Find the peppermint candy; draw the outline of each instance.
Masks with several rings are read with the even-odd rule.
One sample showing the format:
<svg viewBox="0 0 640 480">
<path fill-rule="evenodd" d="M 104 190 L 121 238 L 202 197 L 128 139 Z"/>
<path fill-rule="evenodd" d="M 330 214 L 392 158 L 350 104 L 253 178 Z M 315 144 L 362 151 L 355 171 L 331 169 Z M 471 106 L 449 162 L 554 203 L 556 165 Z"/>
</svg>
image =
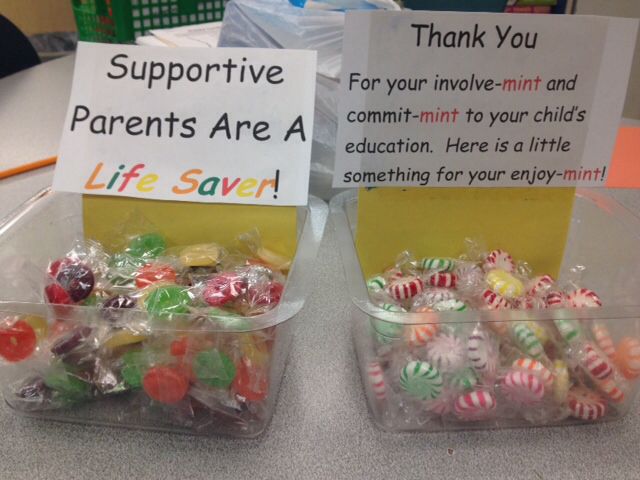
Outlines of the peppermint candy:
<svg viewBox="0 0 640 480">
<path fill-rule="evenodd" d="M 526 324 L 522 322 L 519 322 L 511 327 L 511 332 L 514 343 L 525 353 L 534 358 L 539 358 L 544 354 L 544 350 L 540 341 Z"/>
<path fill-rule="evenodd" d="M 411 396 L 415 397 L 422 400 L 429 399 L 435 399 L 441 394 L 443 385 L 443 379 L 441 374 L 438 369 L 427 362 L 417 361 L 411 361 L 401 370 L 400 381 L 401 388 Z"/>
<path fill-rule="evenodd" d="M 491 416 L 496 407 L 496 402 L 495 398 L 491 393 L 484 391 L 475 391 L 461 395 L 457 398 L 454 404 L 454 413 L 460 420 L 471 421 L 478 421 L 487 419 Z"/>
<path fill-rule="evenodd" d="M 457 277 L 454 273 L 444 272 L 437 272 L 428 276 L 427 283 L 431 286 L 436 287 L 455 288 L 457 283 Z"/>
<path fill-rule="evenodd" d="M 500 249 L 497 249 L 490 252 L 486 258 L 484 265 L 485 270 L 500 269 L 510 273 L 515 270 L 515 264 L 510 254 Z"/>
<path fill-rule="evenodd" d="M 598 347 L 611 359 L 615 359 L 616 351 L 613 340 L 606 325 L 599 323 L 594 323 L 591 328 L 591 331 Z"/>
<path fill-rule="evenodd" d="M 429 340 L 435 336 L 439 328 L 439 324 L 432 324 L 410 325 L 405 327 L 405 337 L 409 346 L 424 346 Z"/>
<path fill-rule="evenodd" d="M 616 360 L 622 374 L 628 379 L 633 379 L 640 376 L 640 342 L 637 338 L 625 337 L 619 342 L 617 349 Z"/>
<path fill-rule="evenodd" d="M 600 391 L 604 393 L 609 400 L 614 403 L 620 403 L 624 402 L 625 398 L 624 392 L 617 386 L 614 380 L 609 378 L 596 383 Z"/>
<path fill-rule="evenodd" d="M 423 291 L 424 286 L 423 282 L 419 277 L 412 276 L 395 279 L 391 284 L 386 287 L 386 291 L 393 299 L 401 301 L 414 297 Z"/>
<path fill-rule="evenodd" d="M 540 403 L 544 397 L 545 389 L 544 384 L 537 376 L 532 373 L 518 370 L 511 370 L 504 378 L 501 385 L 503 393 L 511 402 L 522 405 L 531 406 Z"/>
<path fill-rule="evenodd" d="M 583 387 L 574 387 L 569 390 L 567 398 L 567 405 L 570 411 L 572 417 L 587 421 L 592 421 L 603 417 L 606 411 L 606 401 L 599 395 L 594 392 Z"/>
<path fill-rule="evenodd" d="M 465 303 L 459 300 L 455 299 L 451 299 L 449 300 L 443 300 L 438 302 L 433 305 L 433 310 L 438 311 L 464 311 L 468 309 Z"/>
<path fill-rule="evenodd" d="M 613 369 L 606 357 L 596 350 L 591 344 L 587 343 L 584 347 L 583 365 L 590 375 L 596 379 L 602 380 L 612 375 Z"/>
<path fill-rule="evenodd" d="M 528 358 L 521 358 L 514 361 L 511 368 L 515 371 L 522 371 L 534 374 L 536 376 L 541 379 L 545 387 L 551 387 L 553 383 L 553 374 L 545 367 L 543 363 L 537 360 Z"/>
<path fill-rule="evenodd" d="M 457 372 L 453 375 L 450 380 L 450 384 L 453 389 L 460 391 L 470 390 L 478 383 L 478 379 L 476 374 L 474 370 L 470 368 L 465 368 Z"/>
<path fill-rule="evenodd" d="M 477 326 L 468 338 L 467 343 L 467 358 L 474 370 L 479 373 L 483 374 L 494 371 L 495 366 L 495 360 L 493 357 L 492 349 L 489 336 L 485 331 L 478 327 Z"/>
<path fill-rule="evenodd" d="M 455 263 L 453 259 L 445 258 L 427 258 L 422 259 L 419 263 L 419 268 L 426 271 L 432 270 L 433 271 L 447 272 L 452 271 L 455 266 Z"/>
<path fill-rule="evenodd" d="M 384 400 L 386 396 L 386 384 L 385 384 L 383 371 L 380 365 L 377 361 L 373 361 L 368 364 L 367 369 L 367 373 L 370 385 L 375 396 L 379 400 Z"/>
<path fill-rule="evenodd" d="M 510 273 L 504 270 L 498 269 L 497 268 L 489 271 L 486 275 L 485 279 L 491 290 L 496 293 L 501 295 L 506 298 L 512 298 L 521 296 L 524 292 L 524 287 L 521 281 Z"/>
<path fill-rule="evenodd" d="M 553 291 L 548 293 L 545 300 L 548 308 L 565 308 L 567 305 L 567 299 L 564 293 L 557 291 Z"/>
<path fill-rule="evenodd" d="M 545 297 L 553 285 L 555 281 L 551 276 L 547 275 L 543 275 L 535 277 L 528 283 L 527 288 L 527 295 Z"/>
<path fill-rule="evenodd" d="M 510 309 L 511 307 L 507 299 L 497 294 L 489 289 L 486 289 L 482 295 L 482 299 L 488 309 L 495 310 Z"/>
<path fill-rule="evenodd" d="M 426 350 L 426 358 L 441 371 L 449 373 L 459 370 L 464 364 L 466 354 L 464 346 L 461 340 L 457 337 L 453 335 L 445 333 L 440 333 L 433 338 L 427 345 Z"/>
<path fill-rule="evenodd" d="M 553 367 L 553 396 L 556 403 L 560 405 L 565 403 L 569 390 L 571 386 L 568 368 L 567 364 L 561 360 L 555 360 Z"/>
<path fill-rule="evenodd" d="M 555 319 L 554 323 L 558 331 L 566 343 L 570 344 L 574 342 L 582 340 L 583 336 L 582 329 L 577 321 L 572 319 Z"/>
<path fill-rule="evenodd" d="M 602 303 L 600 299 L 596 293 L 588 289 L 580 288 L 570 293 L 567 297 L 570 306 L 574 308 L 590 308 L 601 307 Z"/>
<path fill-rule="evenodd" d="M 384 277 L 380 276 L 375 276 L 368 280 L 366 284 L 369 291 L 374 292 L 379 292 L 385 289 L 387 283 Z"/>
</svg>

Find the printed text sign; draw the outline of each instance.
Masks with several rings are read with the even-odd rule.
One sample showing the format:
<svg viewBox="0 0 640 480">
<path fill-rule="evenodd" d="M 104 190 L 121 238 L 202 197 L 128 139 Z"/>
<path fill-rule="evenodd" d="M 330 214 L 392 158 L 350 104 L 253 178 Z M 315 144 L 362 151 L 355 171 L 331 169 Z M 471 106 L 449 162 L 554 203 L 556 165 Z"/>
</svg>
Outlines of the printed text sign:
<svg viewBox="0 0 640 480">
<path fill-rule="evenodd" d="M 79 43 L 72 93 L 64 129 L 53 189 L 85 193 L 195 202 L 288 205 L 303 205 L 307 202 L 315 81 L 315 52 L 253 49 L 173 49 L 132 46 Z"/>
<path fill-rule="evenodd" d="M 419 12 L 348 13 L 345 28 L 334 187 L 363 186 L 547 186 L 604 185 L 626 91 L 638 21 L 597 17 Z"/>
</svg>

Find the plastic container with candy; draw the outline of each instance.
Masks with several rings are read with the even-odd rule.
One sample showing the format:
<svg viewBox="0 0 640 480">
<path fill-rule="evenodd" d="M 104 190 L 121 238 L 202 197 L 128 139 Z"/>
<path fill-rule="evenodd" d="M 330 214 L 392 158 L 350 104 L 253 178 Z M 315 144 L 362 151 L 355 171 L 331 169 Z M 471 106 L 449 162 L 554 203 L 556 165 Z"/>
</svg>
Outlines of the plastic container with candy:
<svg viewBox="0 0 640 480">
<path fill-rule="evenodd" d="M 351 320 L 358 361 L 369 407 L 376 424 L 389 431 L 424 431 L 574 424 L 619 419 L 628 412 L 637 395 L 640 382 L 640 309 L 637 298 L 640 280 L 636 272 L 640 265 L 640 220 L 611 199 L 591 191 L 577 190 L 567 244 L 558 279 L 545 275 L 533 276 L 526 266 L 500 248 L 464 255 L 460 258 L 439 258 L 437 252 L 415 252 L 415 259 L 407 251 L 389 260 L 389 269 L 365 280 L 354 243 L 357 226 L 357 192 L 345 192 L 334 197 L 330 206 L 352 299 Z M 466 239 L 460 238 L 461 254 Z"/>
<path fill-rule="evenodd" d="M 298 207 L 297 250 L 291 262 L 261 245 L 257 233 L 251 232 L 243 240 L 248 254 L 237 253 L 212 243 L 174 247 L 157 233 L 144 233 L 128 239 L 120 251 L 107 253 L 97 242 L 83 240 L 81 196 L 47 191 L 36 195 L 0 224 L 0 250 L 4 267 L 0 277 L 2 292 L 0 307 L 0 378 L 5 401 L 16 412 L 36 417 L 75 422 L 197 433 L 255 437 L 265 429 L 272 415 L 293 335 L 294 319 L 305 302 L 314 270 L 312 266 L 327 217 L 327 206 L 312 196 L 307 207 Z"/>
</svg>

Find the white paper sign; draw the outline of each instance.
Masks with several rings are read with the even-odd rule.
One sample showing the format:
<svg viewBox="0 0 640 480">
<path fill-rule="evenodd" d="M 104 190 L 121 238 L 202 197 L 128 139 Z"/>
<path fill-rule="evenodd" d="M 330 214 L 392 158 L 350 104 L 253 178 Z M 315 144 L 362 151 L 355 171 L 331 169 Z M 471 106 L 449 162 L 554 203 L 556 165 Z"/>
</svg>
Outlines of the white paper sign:
<svg viewBox="0 0 640 480">
<path fill-rule="evenodd" d="M 71 97 L 63 133 L 53 187 L 57 190 L 103 195 L 118 195 L 154 199 L 200 202 L 287 205 L 307 204 L 315 83 L 316 52 L 255 49 L 177 49 L 86 43 L 79 43 Z"/>
<path fill-rule="evenodd" d="M 365 186 L 542 186 L 603 185 L 623 106 L 638 25 L 636 20 L 596 17 L 418 12 L 347 13 L 345 30 L 334 187 Z"/>
</svg>

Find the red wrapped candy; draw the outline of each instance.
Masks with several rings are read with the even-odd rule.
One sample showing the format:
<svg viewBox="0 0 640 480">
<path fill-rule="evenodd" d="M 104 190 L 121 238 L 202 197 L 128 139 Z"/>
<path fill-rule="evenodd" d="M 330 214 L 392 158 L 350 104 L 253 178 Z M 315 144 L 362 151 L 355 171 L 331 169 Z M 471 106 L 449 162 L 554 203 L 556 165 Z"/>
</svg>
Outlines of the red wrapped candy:
<svg viewBox="0 0 640 480">
<path fill-rule="evenodd" d="M 0 328 L 0 356 L 10 362 L 17 362 L 28 358 L 35 350 L 37 342 L 36 334 L 33 328 L 26 322 L 22 320 L 17 320 L 13 325 Z"/>
<path fill-rule="evenodd" d="M 205 302 L 211 306 L 218 307 L 230 302 L 238 298 L 246 292 L 247 287 L 244 278 L 237 274 L 230 272 L 226 272 L 215 276 L 207 281 L 203 293 L 203 298 Z"/>
</svg>

